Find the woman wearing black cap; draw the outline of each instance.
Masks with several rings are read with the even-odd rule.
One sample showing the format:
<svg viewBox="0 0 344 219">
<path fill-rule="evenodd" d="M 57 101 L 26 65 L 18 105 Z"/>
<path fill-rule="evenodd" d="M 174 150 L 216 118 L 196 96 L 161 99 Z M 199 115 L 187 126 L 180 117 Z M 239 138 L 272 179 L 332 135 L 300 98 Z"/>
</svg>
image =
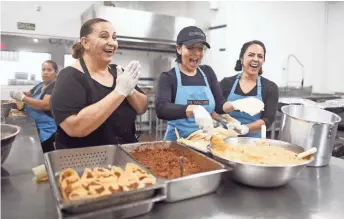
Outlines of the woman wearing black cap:
<svg viewBox="0 0 344 219">
<path fill-rule="evenodd" d="M 255 40 L 245 43 L 242 47 L 240 54 L 235 67 L 236 72 L 237 70 L 242 72 L 232 77 L 225 77 L 220 83 L 223 95 L 229 101 L 234 101 L 249 97 L 256 97 L 264 102 L 264 111 L 253 116 L 243 112 L 231 112 L 230 115 L 234 118 L 238 120 L 247 127 L 246 129 L 249 133 L 245 136 L 261 138 L 260 129 L 264 124 L 267 128 L 271 126 L 275 118 L 279 95 L 279 91 L 277 85 L 273 82 L 261 76 L 262 72 L 262 66 L 265 60 L 266 50 L 265 45 L 259 41 Z"/>
<path fill-rule="evenodd" d="M 80 41 L 73 46 L 73 57 L 77 59 L 75 63 L 71 66 L 67 67 L 60 72 L 51 98 L 51 108 L 55 121 L 58 126 L 56 136 L 56 149 L 82 147 L 113 144 L 120 144 L 136 142 L 135 129 L 135 122 L 137 114 L 142 114 L 146 111 L 148 103 L 147 97 L 136 85 L 139 78 L 141 65 L 136 61 L 130 62 L 124 71 L 116 65 L 110 64 L 118 46 L 115 30 L 111 23 L 103 19 L 95 18 L 84 23 L 81 28 L 80 33 Z"/>
<path fill-rule="evenodd" d="M 158 118 L 169 121 L 164 140 L 176 140 L 174 128 L 177 128 L 181 137 L 186 137 L 193 132 L 200 128 L 208 130 L 214 125 L 210 114 L 214 111 L 221 114 L 230 112 L 237 108 L 236 106 L 238 102 L 226 102 L 222 95 L 220 87 L 213 69 L 209 66 L 200 64 L 204 55 L 205 47 L 210 48 L 210 46 L 206 41 L 206 37 L 204 33 L 200 28 L 194 26 L 190 26 L 182 29 L 178 34 L 176 47 L 177 51 L 177 63 L 176 67 L 167 72 L 161 73 L 158 84 L 156 95 L 156 111 Z"/>
</svg>

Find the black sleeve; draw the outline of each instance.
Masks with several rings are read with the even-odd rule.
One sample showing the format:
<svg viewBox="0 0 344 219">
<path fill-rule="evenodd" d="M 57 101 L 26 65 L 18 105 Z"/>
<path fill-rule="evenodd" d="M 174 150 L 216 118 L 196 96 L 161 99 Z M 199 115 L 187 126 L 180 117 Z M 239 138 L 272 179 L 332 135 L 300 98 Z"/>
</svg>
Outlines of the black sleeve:
<svg viewBox="0 0 344 219">
<path fill-rule="evenodd" d="M 56 81 L 55 86 L 53 90 L 50 102 L 51 111 L 55 120 L 56 124 L 58 125 L 71 115 L 76 114 L 85 107 L 87 106 L 87 92 L 85 86 L 82 85 L 87 82 L 85 82 L 85 76 L 81 73 L 77 72 L 77 70 L 72 67 L 67 67 L 60 72 Z"/>
<path fill-rule="evenodd" d="M 187 118 L 186 113 L 186 111 L 187 105 L 183 105 L 172 103 L 173 89 L 174 83 L 176 83 L 176 81 L 172 76 L 165 72 L 164 72 L 160 74 L 160 75 L 157 87 L 155 104 L 157 117 L 160 119 L 169 121 L 172 120 Z"/>
<path fill-rule="evenodd" d="M 229 77 L 223 78 L 220 83 L 220 87 L 222 92 L 223 98 L 224 96 L 225 100 L 227 100 L 231 90 L 234 84 L 232 80 Z"/>
<path fill-rule="evenodd" d="M 217 79 L 217 77 L 215 73 L 211 67 L 206 65 L 201 67 L 204 72 L 207 72 L 209 84 L 210 87 L 215 100 L 216 107 L 215 108 L 215 112 L 220 114 L 224 114 L 223 107 L 223 106 L 226 101 L 221 92 L 221 88 Z"/>
<path fill-rule="evenodd" d="M 261 118 L 265 122 L 267 129 L 271 126 L 275 119 L 275 117 L 278 105 L 279 93 L 278 87 L 275 83 L 271 82 L 270 83 L 267 90 L 264 93 L 266 94 L 263 100 L 265 105 L 264 110 L 262 113 Z"/>
</svg>

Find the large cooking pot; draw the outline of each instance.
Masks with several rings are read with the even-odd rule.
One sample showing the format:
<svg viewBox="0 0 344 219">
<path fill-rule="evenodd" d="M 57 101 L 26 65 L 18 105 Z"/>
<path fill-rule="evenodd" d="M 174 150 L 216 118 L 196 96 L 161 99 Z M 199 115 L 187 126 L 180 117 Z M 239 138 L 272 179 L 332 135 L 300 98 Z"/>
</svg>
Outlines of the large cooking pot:
<svg viewBox="0 0 344 219">
<path fill-rule="evenodd" d="M 252 164 L 222 158 L 213 154 L 210 147 L 209 149 L 215 160 L 228 165 L 233 169 L 233 174 L 234 180 L 246 185 L 257 187 L 262 187 L 264 188 L 281 186 L 286 184 L 295 178 L 308 164 L 314 160 L 313 156 L 305 162 L 300 164 L 286 165 L 274 165 Z M 229 138 L 225 140 L 226 143 L 234 146 L 242 144 L 255 146 L 262 140 L 257 138 L 243 137 L 239 137 L 237 138 Z M 288 150 L 292 151 L 296 153 L 300 153 L 304 151 L 304 148 L 288 143 L 277 140 L 267 139 L 263 141 L 272 146 L 282 147 Z"/>
<path fill-rule="evenodd" d="M 338 123 L 342 120 L 339 116 L 331 112 L 315 107 L 299 105 L 290 105 L 282 107 L 282 114 L 283 112 L 279 135 L 279 139 L 302 147 L 306 149 L 313 147 L 315 147 L 319 150 L 315 156 L 315 160 L 308 165 L 316 167 L 328 165 L 331 157 L 338 127 Z"/>
<path fill-rule="evenodd" d="M 3 164 L 9 155 L 12 147 L 12 143 L 13 143 L 16 137 L 19 133 L 21 129 L 19 126 L 7 124 L 1 124 L 1 164 Z"/>
<path fill-rule="evenodd" d="M 15 102 L 8 100 L 1 100 L 1 122 L 4 122 L 7 117 L 8 117 L 10 112 L 13 107 L 14 109 L 16 105 Z"/>
</svg>

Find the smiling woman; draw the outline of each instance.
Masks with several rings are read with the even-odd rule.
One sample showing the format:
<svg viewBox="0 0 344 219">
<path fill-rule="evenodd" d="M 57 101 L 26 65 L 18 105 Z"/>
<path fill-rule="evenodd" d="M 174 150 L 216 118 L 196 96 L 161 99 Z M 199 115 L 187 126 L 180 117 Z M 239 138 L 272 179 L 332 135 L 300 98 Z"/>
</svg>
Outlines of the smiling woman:
<svg viewBox="0 0 344 219">
<path fill-rule="evenodd" d="M 279 91 L 277 85 L 273 82 L 261 76 L 263 72 L 262 67 L 265 61 L 266 51 L 265 45 L 259 41 L 256 40 L 245 43 L 242 47 L 239 57 L 236 63 L 235 70 L 242 72 L 234 76 L 224 78 L 220 83 L 223 96 L 229 101 L 236 101 L 246 99 L 252 96 L 264 102 L 264 111 L 253 116 L 243 112 L 234 112 L 228 113 L 233 117 L 241 122 L 248 132 L 246 136 L 251 137 L 261 137 L 260 132 L 262 125 L 265 125 L 268 129 L 273 122 L 276 114 L 279 95 Z M 253 104 L 251 107 L 255 107 Z"/>
<path fill-rule="evenodd" d="M 215 118 L 216 113 L 227 113 L 238 109 L 235 101 L 226 101 L 222 95 L 220 87 L 215 73 L 210 66 L 201 64 L 206 48 L 210 49 L 210 45 L 207 43 L 205 34 L 201 29 L 195 26 L 190 26 L 182 29 L 177 36 L 176 47 L 177 63 L 176 67 L 167 72 L 161 73 L 158 84 L 156 95 L 156 112 L 159 119 L 168 120 L 168 125 L 164 140 L 176 140 L 174 128 L 178 130 L 180 137 L 185 138 L 200 128 L 208 131 L 213 125 L 212 115 Z M 250 104 L 240 104 L 250 107 Z"/>
<path fill-rule="evenodd" d="M 73 46 L 73 56 L 76 60 L 74 64 L 63 69 L 60 73 L 57 79 L 55 88 L 52 95 L 51 106 L 52 112 L 58 126 L 56 136 L 56 149 L 94 146 L 112 144 L 117 144 L 132 143 L 137 141 L 135 134 L 135 122 L 137 114 L 143 114 L 147 109 L 148 102 L 145 94 L 136 86 L 139 78 L 141 66 L 138 61 L 131 61 L 125 69 L 114 64 L 110 64 L 115 53 L 118 47 L 118 43 L 115 30 L 111 23 L 103 19 L 97 18 L 86 21 L 82 26 L 80 32 L 80 41 Z"/>
</svg>

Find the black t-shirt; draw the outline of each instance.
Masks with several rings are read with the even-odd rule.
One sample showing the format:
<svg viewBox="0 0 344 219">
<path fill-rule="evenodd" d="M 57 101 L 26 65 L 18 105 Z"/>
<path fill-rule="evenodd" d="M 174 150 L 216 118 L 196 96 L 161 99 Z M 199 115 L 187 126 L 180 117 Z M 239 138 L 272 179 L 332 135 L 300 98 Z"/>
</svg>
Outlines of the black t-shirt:
<svg viewBox="0 0 344 219">
<path fill-rule="evenodd" d="M 161 73 L 158 83 L 156 94 L 156 111 L 158 118 L 169 121 L 174 120 L 186 118 L 186 109 L 188 105 L 175 104 L 176 93 L 177 91 L 177 79 L 175 69 L 173 67 L 170 71 Z M 223 115 L 223 104 L 226 102 L 222 95 L 221 90 L 216 75 L 211 67 L 206 65 L 199 66 L 206 76 L 211 90 L 215 100 L 216 106 L 214 111 Z M 199 69 L 198 68 L 195 76 L 189 76 L 181 72 L 181 82 L 183 86 L 206 86 L 205 81 Z"/>
<path fill-rule="evenodd" d="M 70 66 L 60 71 L 56 83 L 51 99 L 51 110 L 58 126 L 56 134 L 56 148 L 70 148 L 114 144 L 120 144 L 136 142 L 137 140 L 135 136 L 135 122 L 137 114 L 126 99 L 121 104 L 105 122 L 97 129 L 85 137 L 70 137 L 60 126 L 61 122 L 70 116 L 79 113 L 82 109 L 99 101 L 113 91 L 116 85 L 117 72 L 116 65 L 110 65 L 110 71 L 114 77 L 114 82 L 112 87 L 107 87 L 99 83 L 82 72 Z M 137 86 L 136 88 L 139 92 L 143 93 Z"/>
<path fill-rule="evenodd" d="M 261 115 L 261 119 L 265 121 L 266 127 L 269 128 L 275 119 L 275 115 L 277 110 L 279 96 L 279 92 L 278 87 L 275 83 L 263 77 L 261 77 L 261 82 L 262 96 L 264 104 L 264 110 Z M 230 93 L 236 79 L 237 75 L 233 76 L 224 78 L 220 83 L 220 84 L 222 91 L 223 96 L 227 99 Z M 242 90 L 240 86 L 240 83 L 238 82 L 237 86 L 234 92 L 236 94 L 244 96 L 256 96 L 257 94 L 257 85 L 249 92 L 245 94 Z"/>
<path fill-rule="evenodd" d="M 55 85 L 55 81 L 52 81 L 43 91 L 42 95 L 40 96 L 40 100 L 43 100 L 45 95 L 51 95 L 53 91 Z M 39 91 L 36 91 L 37 87 L 41 86 L 44 83 L 42 82 L 33 87 L 30 91 L 30 92 L 32 96 L 35 92 L 41 92 L 42 87 Z M 51 111 L 49 110 L 44 110 L 44 113 L 49 116 L 52 117 L 53 117 Z"/>
</svg>

